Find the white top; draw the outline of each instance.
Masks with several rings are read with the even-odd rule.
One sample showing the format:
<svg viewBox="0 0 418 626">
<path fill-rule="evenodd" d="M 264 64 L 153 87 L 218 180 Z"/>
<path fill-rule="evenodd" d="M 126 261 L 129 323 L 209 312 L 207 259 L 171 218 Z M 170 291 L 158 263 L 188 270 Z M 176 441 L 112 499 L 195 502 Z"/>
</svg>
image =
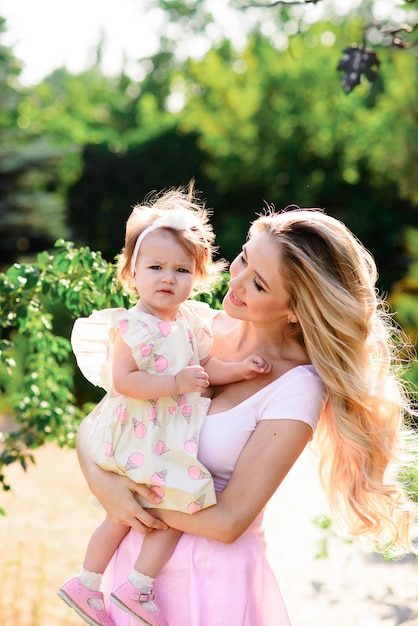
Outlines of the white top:
<svg viewBox="0 0 418 626">
<path fill-rule="evenodd" d="M 214 478 L 216 491 L 222 490 L 230 479 L 240 453 L 260 421 L 275 419 L 291 419 L 305 422 L 315 429 L 327 397 L 326 391 L 313 365 L 301 365 L 290 370 L 236 406 L 223 412 L 207 415 L 201 432 L 198 457 L 200 461 L 211 473 Z"/>
</svg>

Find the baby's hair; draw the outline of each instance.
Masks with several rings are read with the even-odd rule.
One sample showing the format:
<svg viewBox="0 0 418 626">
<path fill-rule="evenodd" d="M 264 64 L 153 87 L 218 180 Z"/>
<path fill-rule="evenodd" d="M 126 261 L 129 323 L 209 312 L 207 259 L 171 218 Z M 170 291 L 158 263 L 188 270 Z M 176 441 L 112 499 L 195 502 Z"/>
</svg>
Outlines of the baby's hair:
<svg viewBox="0 0 418 626">
<path fill-rule="evenodd" d="M 391 463 L 398 459 L 404 430 L 404 418 L 411 412 L 399 373 L 398 351 L 401 334 L 389 314 L 387 305 L 378 295 L 376 290 L 377 270 L 373 257 L 343 223 L 317 209 L 293 209 L 278 213 L 270 206 L 251 226 L 249 233 L 250 238 L 261 231 L 269 233 L 277 243 L 277 257 L 290 299 L 289 305 L 299 321 L 292 326 L 292 331 L 306 350 L 328 393 L 328 398 L 318 426 L 315 438 L 320 455 L 321 477 L 335 518 L 343 521 L 353 535 L 370 535 L 376 539 L 386 538 L 394 547 L 409 548 L 409 515 L 405 499 L 399 486 L 387 482 L 385 474 Z"/>
<path fill-rule="evenodd" d="M 224 260 L 213 261 L 213 257 L 218 248 L 213 245 L 215 237 L 209 218 L 212 213 L 194 191 L 193 182 L 187 187 L 172 188 L 158 192 L 153 192 L 146 197 L 143 203 L 139 204 L 134 207 L 126 225 L 125 244 L 119 257 L 117 265 L 119 281 L 128 292 L 135 293 L 132 283 L 133 278 L 131 267 L 131 263 L 136 243 L 142 232 L 160 218 L 167 217 L 171 211 L 175 211 L 174 217 L 179 217 L 184 228 L 178 228 L 175 222 L 172 227 L 168 224 L 160 227 L 169 230 L 178 242 L 195 260 L 196 272 L 196 278 L 193 289 L 193 293 L 210 293 L 218 282 L 222 273 L 227 268 Z"/>
</svg>

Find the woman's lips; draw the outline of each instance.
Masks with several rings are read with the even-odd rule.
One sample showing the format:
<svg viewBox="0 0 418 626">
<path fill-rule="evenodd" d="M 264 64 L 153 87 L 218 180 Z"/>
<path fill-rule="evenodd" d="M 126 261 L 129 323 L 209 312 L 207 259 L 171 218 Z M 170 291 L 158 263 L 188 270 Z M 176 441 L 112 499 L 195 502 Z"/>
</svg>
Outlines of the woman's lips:
<svg viewBox="0 0 418 626">
<path fill-rule="evenodd" d="M 234 291 L 230 290 L 229 295 L 229 299 L 234 306 L 245 306 L 245 303 L 236 295 Z"/>
</svg>

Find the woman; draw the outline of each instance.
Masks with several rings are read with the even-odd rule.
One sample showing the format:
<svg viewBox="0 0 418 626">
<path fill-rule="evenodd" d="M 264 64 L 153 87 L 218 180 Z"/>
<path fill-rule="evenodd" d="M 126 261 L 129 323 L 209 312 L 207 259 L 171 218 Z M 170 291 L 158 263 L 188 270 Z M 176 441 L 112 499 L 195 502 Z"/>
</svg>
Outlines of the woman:
<svg viewBox="0 0 418 626">
<path fill-rule="evenodd" d="M 408 514 L 397 486 L 385 483 L 384 472 L 398 451 L 403 415 L 407 409 L 400 383 L 392 373 L 392 330 L 375 292 L 376 270 L 372 257 L 342 223 L 316 210 L 294 210 L 281 213 L 269 212 L 252 223 L 247 243 L 230 267 L 230 288 L 223 302 L 224 310 L 213 320 L 213 356 L 223 360 L 239 360 L 256 351 L 273 365 L 269 374 L 214 389 L 210 410 L 200 437 L 199 460 L 212 472 L 218 492 L 216 505 L 192 515 L 159 510 L 157 521 L 132 498 L 134 492 L 152 501 L 152 494 L 124 478 L 103 474 L 89 458 L 85 441 L 89 423 L 84 422 L 79 432 L 78 447 L 81 465 L 90 487 L 112 518 L 133 528 L 119 548 L 114 563 L 113 584 L 117 586 L 131 566 L 143 533 L 153 528 L 163 528 L 161 521 L 184 532 L 173 556 L 160 575 L 156 590 L 166 603 L 162 608 L 170 626 L 289 626 L 289 620 L 280 592 L 265 558 L 261 525 L 264 507 L 316 431 L 315 440 L 321 456 L 321 474 L 335 515 L 344 520 L 350 532 L 408 548 Z M 131 625 L 129 616 L 112 609 L 112 618 L 117 626 Z"/>
</svg>

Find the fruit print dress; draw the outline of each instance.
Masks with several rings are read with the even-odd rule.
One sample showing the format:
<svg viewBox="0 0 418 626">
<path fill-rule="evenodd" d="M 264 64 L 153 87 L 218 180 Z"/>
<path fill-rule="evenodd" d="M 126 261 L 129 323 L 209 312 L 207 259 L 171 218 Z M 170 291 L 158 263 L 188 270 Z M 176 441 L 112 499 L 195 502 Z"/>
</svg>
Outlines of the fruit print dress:
<svg viewBox="0 0 418 626">
<path fill-rule="evenodd" d="M 163 321 L 134 307 L 130 309 L 108 309 L 93 312 L 90 317 L 76 320 L 71 339 L 78 366 L 89 381 L 104 388 L 108 392 L 93 411 L 94 421 L 90 430 L 89 443 L 93 458 L 103 469 L 125 475 L 136 482 L 148 485 L 164 499 L 159 507 L 191 513 L 214 504 L 216 500 L 212 477 L 205 467 L 197 460 L 199 435 L 211 401 L 196 392 L 143 400 L 136 399 L 117 394 L 113 388 L 111 375 L 114 339 L 117 329 L 130 349 L 139 369 L 155 375 L 173 374 L 190 365 L 197 365 L 210 354 L 212 344 L 211 323 L 215 312 L 202 302 L 188 301 L 181 305 L 177 319 L 172 322 Z M 152 505 L 139 498 L 143 507 Z"/>
</svg>

